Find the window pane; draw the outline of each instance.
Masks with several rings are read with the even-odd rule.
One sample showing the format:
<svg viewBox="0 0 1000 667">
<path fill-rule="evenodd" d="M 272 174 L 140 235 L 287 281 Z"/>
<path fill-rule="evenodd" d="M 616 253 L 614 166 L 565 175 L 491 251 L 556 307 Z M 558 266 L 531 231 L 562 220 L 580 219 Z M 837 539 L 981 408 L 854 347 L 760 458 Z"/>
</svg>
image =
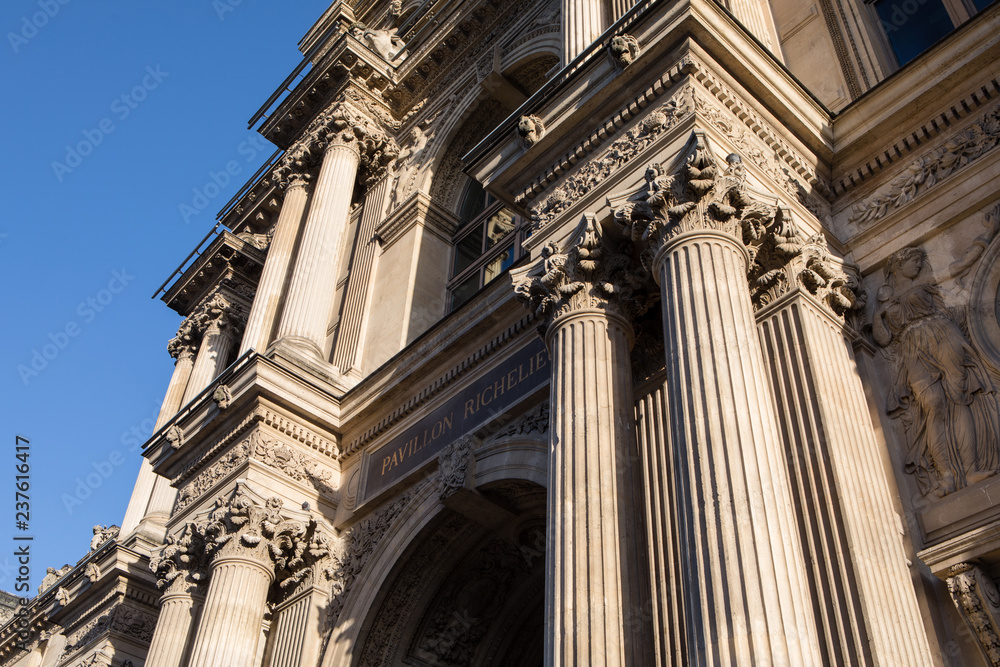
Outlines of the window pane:
<svg viewBox="0 0 1000 667">
<path fill-rule="evenodd" d="M 486 204 L 486 194 L 481 184 L 476 181 L 470 181 L 465 192 L 460 209 L 459 224 L 460 227 L 468 223 L 485 210 Z"/>
<path fill-rule="evenodd" d="M 502 254 L 492 261 L 485 267 L 484 284 L 489 282 L 495 278 L 512 265 L 514 258 L 514 248 L 510 247 Z"/>
<path fill-rule="evenodd" d="M 483 232 L 483 227 L 477 227 L 464 237 L 456 244 L 455 259 L 453 275 L 459 274 L 473 263 L 482 254 Z"/>
<path fill-rule="evenodd" d="M 954 27 L 942 0 L 880 0 L 876 6 L 883 27 L 900 64 L 907 63 L 949 33 Z"/>
<path fill-rule="evenodd" d="M 514 217 L 512 212 L 505 208 L 503 208 L 488 218 L 486 222 L 486 232 L 487 250 L 513 231 L 515 227 Z"/>
<path fill-rule="evenodd" d="M 453 310 L 469 300 L 479 289 L 479 275 L 476 273 L 453 289 L 452 292 L 452 300 L 451 309 Z"/>
<path fill-rule="evenodd" d="M 978 10 L 982 10 L 991 4 L 995 0 L 973 0 L 975 6 Z"/>
</svg>

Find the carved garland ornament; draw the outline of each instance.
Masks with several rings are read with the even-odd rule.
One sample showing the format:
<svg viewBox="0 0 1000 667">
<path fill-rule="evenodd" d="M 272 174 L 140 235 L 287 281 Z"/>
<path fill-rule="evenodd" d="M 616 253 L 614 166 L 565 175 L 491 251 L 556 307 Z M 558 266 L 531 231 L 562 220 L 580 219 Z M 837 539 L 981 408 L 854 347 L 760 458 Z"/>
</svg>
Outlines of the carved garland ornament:
<svg viewBox="0 0 1000 667">
<path fill-rule="evenodd" d="M 610 145 L 597 159 L 590 161 L 551 192 L 545 200 L 530 209 L 533 228 L 537 230 L 547 225 L 560 213 L 568 208 L 611 174 L 624 165 L 650 145 L 659 135 L 675 126 L 692 112 L 694 86 L 686 85 L 666 102 L 648 114 L 644 120 Z"/>
<path fill-rule="evenodd" d="M 972 633 L 991 666 L 1000 666 L 1000 595 L 995 584 L 978 565 L 971 563 L 960 563 L 949 569 L 947 580 L 948 589 L 959 611 L 972 631 Z"/>
<path fill-rule="evenodd" d="M 849 222 L 864 227 L 872 224 L 892 211 L 908 203 L 952 174 L 991 151 L 1000 143 L 1000 109 L 995 109 L 985 115 L 970 128 L 959 133 L 936 149 L 906 166 L 902 173 L 874 194 L 855 206 Z"/>
<path fill-rule="evenodd" d="M 285 474 L 295 480 L 308 482 L 316 490 L 330 497 L 337 491 L 332 472 L 324 468 L 316 460 L 303 455 L 295 448 L 273 439 L 266 439 L 260 431 L 255 431 L 242 442 L 183 487 L 178 494 L 176 511 L 184 509 L 249 459 L 257 460 Z"/>
</svg>

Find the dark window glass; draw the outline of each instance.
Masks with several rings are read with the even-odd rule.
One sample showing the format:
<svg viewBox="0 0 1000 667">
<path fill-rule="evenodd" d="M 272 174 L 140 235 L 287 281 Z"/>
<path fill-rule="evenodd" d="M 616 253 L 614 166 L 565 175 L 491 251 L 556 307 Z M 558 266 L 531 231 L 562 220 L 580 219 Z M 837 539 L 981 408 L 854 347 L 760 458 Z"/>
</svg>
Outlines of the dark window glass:
<svg viewBox="0 0 1000 667">
<path fill-rule="evenodd" d="M 451 306 L 452 310 L 458 307 L 470 299 L 479 289 L 479 275 L 478 272 L 472 275 L 464 281 L 452 289 L 452 302 Z"/>
<path fill-rule="evenodd" d="M 487 196 L 485 191 L 479 182 L 472 180 L 469 183 L 463 197 L 459 219 L 459 227 L 463 226 L 475 218 L 485 210 L 487 203 Z"/>
<path fill-rule="evenodd" d="M 900 65 L 907 63 L 949 33 L 954 27 L 942 0 L 879 0 L 875 5 L 884 30 L 896 55 Z"/>
<path fill-rule="evenodd" d="M 977 10 L 982 10 L 991 4 L 995 0 L 972 0 Z"/>
<path fill-rule="evenodd" d="M 457 275 L 463 271 L 482 255 L 483 230 L 481 226 L 476 226 L 478 227 L 466 235 L 456 244 L 455 259 L 453 275 Z"/>
</svg>

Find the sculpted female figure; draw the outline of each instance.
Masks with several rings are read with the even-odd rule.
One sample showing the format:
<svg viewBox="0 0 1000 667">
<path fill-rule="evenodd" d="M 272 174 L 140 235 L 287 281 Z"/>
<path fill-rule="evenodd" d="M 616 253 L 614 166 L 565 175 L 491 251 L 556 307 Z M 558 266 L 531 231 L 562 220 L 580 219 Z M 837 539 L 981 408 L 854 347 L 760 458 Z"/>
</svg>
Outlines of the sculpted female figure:
<svg viewBox="0 0 1000 667">
<path fill-rule="evenodd" d="M 917 247 L 906 247 L 891 256 L 885 270 L 885 283 L 879 291 L 872 332 L 876 342 L 894 352 L 896 373 L 887 402 L 887 414 L 903 418 L 911 440 L 905 463 L 907 472 L 916 475 L 924 493 L 931 490 L 942 496 L 993 475 L 999 466 L 1000 409 L 992 382 L 978 355 L 945 307 L 938 287 L 927 282 L 925 251 Z"/>
</svg>

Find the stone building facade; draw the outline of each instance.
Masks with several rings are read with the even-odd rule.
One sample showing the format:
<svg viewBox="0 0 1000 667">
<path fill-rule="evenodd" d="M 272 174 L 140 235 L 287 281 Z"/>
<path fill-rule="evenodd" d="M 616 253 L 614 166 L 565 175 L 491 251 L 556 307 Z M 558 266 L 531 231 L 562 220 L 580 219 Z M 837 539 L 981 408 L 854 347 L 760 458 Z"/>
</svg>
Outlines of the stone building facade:
<svg viewBox="0 0 1000 667">
<path fill-rule="evenodd" d="M 98 532 L 88 556 L 52 578 L 27 608 L 30 631 L 19 636 L 9 622 L 0 635 L 2 665 L 197 667 L 652 665 L 1000 665 L 1000 476 L 1000 5 L 979 0 L 514 0 L 361 0 L 333 3 L 299 44 L 305 60 L 251 121 L 279 150 L 219 215 L 223 226 L 170 281 L 162 299 L 186 319 L 167 348 L 177 363 L 120 532 Z"/>
</svg>

